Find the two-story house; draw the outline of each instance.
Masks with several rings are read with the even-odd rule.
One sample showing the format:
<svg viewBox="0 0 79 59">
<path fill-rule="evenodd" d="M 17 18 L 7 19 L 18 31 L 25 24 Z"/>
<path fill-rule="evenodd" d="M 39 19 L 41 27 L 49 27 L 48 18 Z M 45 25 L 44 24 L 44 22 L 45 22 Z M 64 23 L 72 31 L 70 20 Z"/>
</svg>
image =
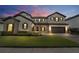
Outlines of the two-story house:
<svg viewBox="0 0 79 59">
<path fill-rule="evenodd" d="M 65 20 L 66 16 L 58 12 L 52 13 L 54 14 L 49 15 L 46 17 L 33 17 L 29 14 L 23 11 L 13 16 L 4 18 L 3 20 L 4 21 L 0 23 L 3 24 L 3 31 L 5 32 L 9 32 L 16 33 L 16 34 L 20 31 L 28 31 L 33 32 L 31 31 L 35 32 L 46 33 L 67 33 L 68 31 L 69 25 Z"/>
</svg>

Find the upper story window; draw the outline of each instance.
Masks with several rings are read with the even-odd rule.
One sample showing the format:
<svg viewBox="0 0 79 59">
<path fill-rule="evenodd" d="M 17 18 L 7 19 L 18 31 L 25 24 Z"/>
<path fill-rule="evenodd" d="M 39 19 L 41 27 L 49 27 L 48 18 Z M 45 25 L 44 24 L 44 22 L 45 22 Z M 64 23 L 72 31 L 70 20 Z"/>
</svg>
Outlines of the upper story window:
<svg viewBox="0 0 79 59">
<path fill-rule="evenodd" d="M 45 19 L 42 20 L 45 21 Z"/>
<path fill-rule="evenodd" d="M 59 18 L 61 19 L 62 22 L 63 20 L 63 18 Z"/>
<path fill-rule="evenodd" d="M 56 17 L 56 21 L 58 21 L 58 17 Z"/>
<path fill-rule="evenodd" d="M 22 27 L 23 29 L 27 29 L 28 28 L 28 24 L 26 23 L 24 23 Z"/>
<path fill-rule="evenodd" d="M 36 19 L 34 19 L 35 21 L 36 23 Z"/>
<path fill-rule="evenodd" d="M 40 23 L 41 20 L 42 19 L 38 19 Z"/>
</svg>

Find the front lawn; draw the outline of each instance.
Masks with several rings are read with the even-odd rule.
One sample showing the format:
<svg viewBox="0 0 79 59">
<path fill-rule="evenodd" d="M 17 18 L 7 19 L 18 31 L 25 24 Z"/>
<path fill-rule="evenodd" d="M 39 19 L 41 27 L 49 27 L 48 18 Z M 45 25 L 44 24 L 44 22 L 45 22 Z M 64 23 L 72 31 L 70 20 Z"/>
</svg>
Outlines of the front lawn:
<svg viewBox="0 0 79 59">
<path fill-rule="evenodd" d="M 50 47 L 63 47 L 61 46 L 66 47 L 68 46 L 69 47 L 75 46 L 79 46 L 79 44 L 75 42 L 64 38 L 65 37 L 55 36 L 0 36 L 0 46 L 8 46 L 21 47 L 30 47 L 31 46 L 32 47 L 37 46 L 41 46 L 41 47 L 45 46 Z"/>
</svg>

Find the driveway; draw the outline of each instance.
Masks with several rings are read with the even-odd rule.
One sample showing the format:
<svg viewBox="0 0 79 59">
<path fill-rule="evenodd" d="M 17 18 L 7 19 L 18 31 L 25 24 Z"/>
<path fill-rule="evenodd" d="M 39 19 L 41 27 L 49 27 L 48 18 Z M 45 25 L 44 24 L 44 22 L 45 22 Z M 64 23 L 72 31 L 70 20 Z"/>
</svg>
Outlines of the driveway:
<svg viewBox="0 0 79 59">
<path fill-rule="evenodd" d="M 79 43 L 79 35 L 75 35 L 69 34 L 53 34 L 55 35 L 64 37 L 71 40 Z"/>
</svg>

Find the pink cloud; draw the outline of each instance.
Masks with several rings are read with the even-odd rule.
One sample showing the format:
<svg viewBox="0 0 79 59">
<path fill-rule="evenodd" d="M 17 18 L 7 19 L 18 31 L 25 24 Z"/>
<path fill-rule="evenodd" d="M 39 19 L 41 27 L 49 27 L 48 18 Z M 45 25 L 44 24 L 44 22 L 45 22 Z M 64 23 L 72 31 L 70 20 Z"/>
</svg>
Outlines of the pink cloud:
<svg viewBox="0 0 79 59">
<path fill-rule="evenodd" d="M 49 15 L 49 14 L 48 10 L 44 9 L 45 8 L 41 8 L 38 6 L 33 6 L 33 9 L 31 15 L 34 16 L 39 17 L 40 16 L 45 17 Z"/>
</svg>

